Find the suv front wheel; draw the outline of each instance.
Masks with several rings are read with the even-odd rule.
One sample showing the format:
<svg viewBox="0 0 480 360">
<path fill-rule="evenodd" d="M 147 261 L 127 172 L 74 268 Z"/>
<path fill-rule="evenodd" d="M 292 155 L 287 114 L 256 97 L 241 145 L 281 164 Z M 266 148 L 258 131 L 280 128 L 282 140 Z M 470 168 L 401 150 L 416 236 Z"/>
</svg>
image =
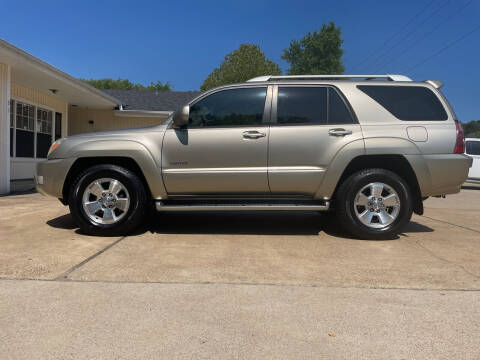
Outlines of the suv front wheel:
<svg viewBox="0 0 480 360">
<path fill-rule="evenodd" d="M 95 235 L 123 235 L 132 231 L 141 223 L 145 210 L 147 199 L 144 185 L 137 175 L 129 170 L 115 165 L 102 164 L 90 167 L 80 174 L 74 182 L 69 198 L 69 207 L 74 220 L 84 232 Z"/>
<path fill-rule="evenodd" d="M 412 198 L 408 184 L 396 174 L 388 170 L 382 169 L 366 169 L 353 174 L 346 179 L 337 190 L 335 203 L 337 215 L 341 224 L 352 234 L 362 239 L 369 239 L 376 240 L 392 238 L 399 234 L 410 220 L 413 211 Z"/>
</svg>

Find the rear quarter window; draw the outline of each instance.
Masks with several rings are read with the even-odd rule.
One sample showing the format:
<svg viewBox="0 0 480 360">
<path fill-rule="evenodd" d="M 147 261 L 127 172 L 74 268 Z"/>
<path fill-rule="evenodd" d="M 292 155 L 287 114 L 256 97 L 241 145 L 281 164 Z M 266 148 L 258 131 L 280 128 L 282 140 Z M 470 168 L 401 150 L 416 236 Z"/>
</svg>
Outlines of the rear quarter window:
<svg viewBox="0 0 480 360">
<path fill-rule="evenodd" d="M 447 120 L 448 116 L 443 106 L 436 95 L 428 88 L 421 86 L 398 86 L 366 85 L 357 85 L 358 89 L 365 93 L 373 99 L 398 119 L 406 121 L 430 121 Z"/>
</svg>

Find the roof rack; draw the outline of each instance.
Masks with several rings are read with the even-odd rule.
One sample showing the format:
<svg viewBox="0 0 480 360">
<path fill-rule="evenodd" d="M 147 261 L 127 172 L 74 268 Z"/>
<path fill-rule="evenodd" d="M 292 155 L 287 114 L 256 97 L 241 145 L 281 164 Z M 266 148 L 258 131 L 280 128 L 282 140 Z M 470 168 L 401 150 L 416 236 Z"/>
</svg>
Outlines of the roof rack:
<svg viewBox="0 0 480 360">
<path fill-rule="evenodd" d="M 412 81 L 412 79 L 404 75 L 384 74 L 386 75 L 277 75 L 273 76 L 271 75 L 261 76 L 257 77 L 247 80 L 247 82 L 262 82 L 274 80 L 284 80 L 307 79 L 324 79 L 329 80 L 336 79 L 363 79 L 367 80 L 380 79 L 385 79 L 389 81 Z"/>
</svg>

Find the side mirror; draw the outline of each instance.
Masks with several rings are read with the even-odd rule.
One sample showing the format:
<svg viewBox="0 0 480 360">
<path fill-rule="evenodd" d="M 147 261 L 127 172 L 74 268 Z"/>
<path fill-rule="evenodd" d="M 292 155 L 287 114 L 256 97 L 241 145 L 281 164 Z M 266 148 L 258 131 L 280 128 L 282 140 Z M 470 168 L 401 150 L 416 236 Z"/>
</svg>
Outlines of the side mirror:
<svg viewBox="0 0 480 360">
<path fill-rule="evenodd" d="M 189 105 L 185 105 L 174 113 L 173 118 L 174 127 L 176 128 L 180 128 L 188 124 L 189 118 Z"/>
</svg>

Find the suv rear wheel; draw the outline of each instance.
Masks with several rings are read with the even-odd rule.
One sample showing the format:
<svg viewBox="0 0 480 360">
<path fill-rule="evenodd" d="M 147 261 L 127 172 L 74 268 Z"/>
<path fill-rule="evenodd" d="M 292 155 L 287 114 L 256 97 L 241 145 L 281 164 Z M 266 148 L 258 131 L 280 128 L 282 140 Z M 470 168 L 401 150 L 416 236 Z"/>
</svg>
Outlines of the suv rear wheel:
<svg viewBox="0 0 480 360">
<path fill-rule="evenodd" d="M 135 229 L 141 223 L 147 202 L 145 188 L 138 176 L 129 170 L 119 166 L 106 164 L 90 167 L 79 175 L 73 185 L 69 198 L 69 207 L 74 220 L 84 232 L 96 235 L 124 235 Z"/>
<path fill-rule="evenodd" d="M 359 238 L 376 240 L 389 239 L 399 234 L 410 220 L 413 211 L 412 198 L 408 184 L 403 179 L 393 172 L 383 169 L 366 169 L 353 174 L 342 183 L 337 191 L 335 203 L 337 215 L 342 225 L 351 233 Z"/>
</svg>

